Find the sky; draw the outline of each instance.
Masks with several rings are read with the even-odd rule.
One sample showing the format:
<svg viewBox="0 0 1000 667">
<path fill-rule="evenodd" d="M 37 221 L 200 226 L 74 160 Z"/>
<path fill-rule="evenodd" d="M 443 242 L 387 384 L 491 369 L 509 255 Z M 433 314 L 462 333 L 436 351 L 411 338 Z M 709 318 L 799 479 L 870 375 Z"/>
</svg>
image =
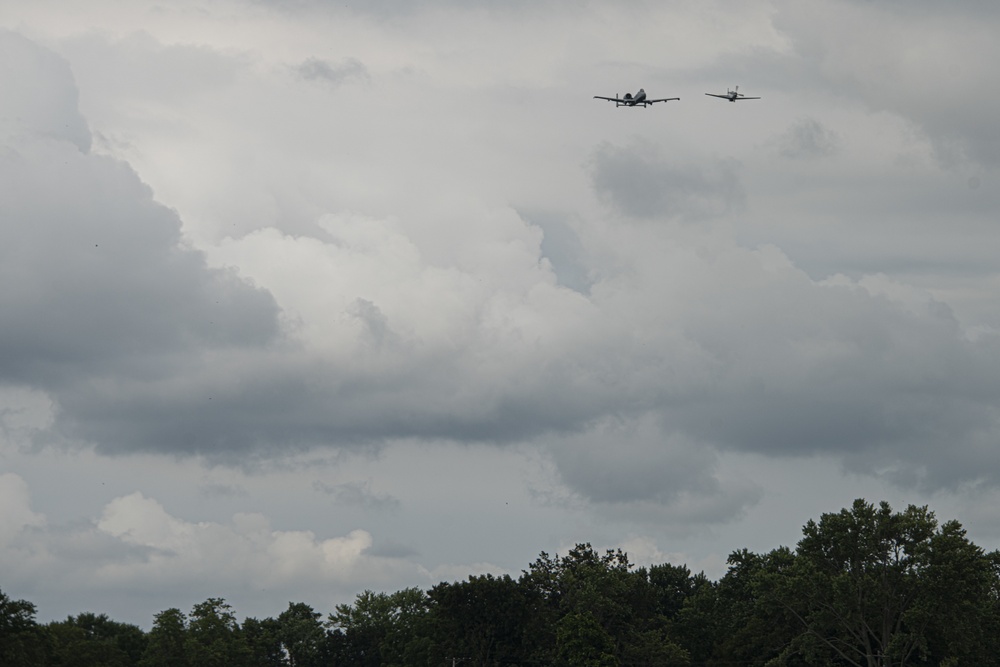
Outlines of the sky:
<svg viewBox="0 0 1000 667">
<path fill-rule="evenodd" d="M 518 575 L 543 551 L 563 554 L 577 543 L 625 550 L 636 565 L 671 562 L 720 578 L 731 551 L 795 546 L 805 522 L 863 499 L 930 506 L 941 520 L 958 519 L 986 550 L 1000 547 L 1000 99 L 993 64 L 1000 60 L 1000 7 L 993 2 L 872 0 L 522 1 L 125 0 L 0 2 L 0 541 L 0 591 L 36 603 L 41 622 L 89 611 L 149 628 L 157 611 L 225 597 L 239 616 L 274 617 L 295 600 L 327 614 L 365 589 L 388 592 L 486 573 Z M 624 109 L 594 99 L 639 90 L 680 101 Z M 736 87 L 759 100 L 732 103 L 705 95 Z"/>
</svg>

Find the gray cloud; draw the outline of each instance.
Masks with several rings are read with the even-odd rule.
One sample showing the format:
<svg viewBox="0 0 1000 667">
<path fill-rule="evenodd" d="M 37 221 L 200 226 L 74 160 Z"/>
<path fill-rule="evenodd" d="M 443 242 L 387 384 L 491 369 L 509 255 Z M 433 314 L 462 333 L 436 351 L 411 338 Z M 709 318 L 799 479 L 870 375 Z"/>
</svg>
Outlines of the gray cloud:
<svg viewBox="0 0 1000 667">
<path fill-rule="evenodd" d="M 732 211 L 743 203 L 744 198 L 735 163 L 719 161 L 708 167 L 691 164 L 672 164 L 655 149 L 648 146 L 635 144 L 627 147 L 620 147 L 605 143 L 597 148 L 591 161 L 591 172 L 595 191 L 618 211 L 635 218 L 656 219 L 676 218 L 697 220 L 719 216 Z"/>
<path fill-rule="evenodd" d="M 416 245 L 417 224 L 396 230 L 361 217 L 343 225 L 334 241 L 262 235 L 260 248 L 308 249 L 318 276 L 332 276 L 317 292 L 344 290 L 346 304 L 331 298 L 321 334 L 337 341 L 321 353 L 282 331 L 276 299 L 230 270 L 209 269 L 202 254 L 183 246 L 178 216 L 155 202 L 149 190 L 124 163 L 82 153 L 66 140 L 25 142 L 3 158 L 3 212 L 11 239 L 3 264 L 12 277 L 0 295 L 11 322 L 0 336 L 3 380 L 44 390 L 55 402 L 57 419 L 50 436 L 90 441 L 106 453 L 141 450 L 204 455 L 236 463 L 313 446 L 356 447 L 404 437 L 506 443 L 553 434 L 583 434 L 609 415 L 661 417 L 663 433 L 697 444 L 782 457 L 827 452 L 846 460 L 869 450 L 884 462 L 925 468 L 927 480 L 945 480 L 934 450 L 910 445 L 947 436 L 970 444 L 970 462 L 988 460 L 974 445 L 977 435 L 995 430 L 988 408 L 997 395 L 990 342 L 969 343 L 947 309 L 908 311 L 899 301 L 855 285 L 838 287 L 813 282 L 781 255 L 700 237 L 694 224 L 681 235 L 598 238 L 564 224 L 556 214 L 538 223 L 545 232 L 504 216 L 497 238 L 461 237 L 461 264 L 428 261 L 421 252 L 478 226 L 461 217 L 461 230 Z M 653 147 L 604 144 L 595 149 L 589 168 L 593 187 L 619 214 L 649 220 L 696 220 L 740 214 L 744 195 L 737 162 L 672 160 Z M 712 489 L 710 464 L 667 447 L 656 475 L 627 466 L 610 468 L 595 454 L 556 457 L 567 483 L 598 502 L 670 504 L 678 499 L 661 484 L 666 469 Z M 798 151 L 824 151 L 826 134 L 810 124 L 795 140 Z M 79 118 L 72 95 L 66 94 L 59 118 Z M 73 81 L 39 74 L 41 84 L 63 88 Z M 619 260 L 596 259 L 628 247 Z"/>
<path fill-rule="evenodd" d="M 1000 434 L 993 406 L 998 395 L 995 339 L 967 342 L 950 312 L 934 303 L 905 307 L 863 290 L 840 287 L 809 288 L 792 280 L 783 285 L 771 284 L 764 293 L 751 288 L 727 303 L 712 304 L 726 310 L 739 327 L 728 334 L 714 323 L 706 330 L 692 320 L 688 325 L 693 337 L 721 363 L 707 400 L 666 402 L 663 413 L 667 423 L 706 441 L 737 449 L 771 455 L 834 454 L 852 462 L 852 468 L 872 473 L 884 466 L 918 475 L 929 487 L 954 484 L 955 450 L 942 448 L 944 443 L 962 442 L 960 458 L 967 456 L 977 464 L 965 467 L 966 479 L 979 476 L 999 482 L 1000 454 L 975 445 L 985 433 Z"/>
<path fill-rule="evenodd" d="M 783 3 L 775 16 L 775 25 L 793 41 L 797 60 L 813 76 L 822 80 L 825 89 L 836 91 L 848 99 L 858 99 L 875 111 L 888 111 L 909 120 L 927 135 L 943 164 L 954 165 L 972 161 L 991 167 L 1000 166 L 1000 137 L 995 129 L 995 110 L 1000 104 L 1000 93 L 994 86 L 980 85 L 988 76 L 989 66 L 1000 54 L 995 36 L 999 14 L 984 3 L 968 2 L 963 9 L 929 3 L 867 2 L 825 3 L 818 13 L 798 3 Z"/>
<path fill-rule="evenodd" d="M 368 79 L 367 68 L 360 61 L 353 59 L 346 60 L 338 64 L 334 64 L 318 58 L 309 58 L 296 67 L 296 71 L 302 78 L 312 81 L 321 81 L 335 86 L 353 79 Z"/>
<path fill-rule="evenodd" d="M 87 92 L 92 105 L 99 106 L 107 101 L 103 98 L 123 94 L 132 100 L 164 99 L 171 102 L 175 111 L 200 96 L 226 88 L 235 81 L 239 73 L 248 63 L 245 55 L 238 52 L 217 50 L 204 45 L 181 43 L 166 44 L 145 31 L 136 31 L 115 39 L 104 32 L 91 31 L 68 38 L 62 46 L 62 52 L 73 58 L 99 63 L 97 68 L 84 68 L 75 74 L 77 81 Z M 140 108 L 148 113 L 149 107 L 144 103 Z"/>
<path fill-rule="evenodd" d="M 313 485 L 314 489 L 329 496 L 339 505 L 355 506 L 378 511 L 394 510 L 400 508 L 400 500 L 388 494 L 373 492 L 370 481 L 360 482 L 348 482 L 333 484 L 320 481 L 316 481 Z M 393 551 L 394 556 L 405 555 Z"/>
<path fill-rule="evenodd" d="M 839 148 L 840 140 L 838 135 L 813 118 L 807 118 L 799 121 L 771 142 L 781 156 L 793 159 L 807 159 L 825 157 L 835 154 Z"/>
<path fill-rule="evenodd" d="M 556 214 L 537 211 L 520 212 L 524 219 L 542 228 L 544 234 L 540 248 L 542 254 L 550 263 L 560 284 L 583 294 L 587 293 L 594 282 L 585 261 L 586 252 L 580 240 L 579 236 L 569 223 Z"/>
<path fill-rule="evenodd" d="M 0 136 L 8 141 L 15 140 L 48 138 L 68 142 L 85 154 L 91 147 L 91 136 L 87 123 L 77 109 L 78 94 L 69 65 L 65 60 L 16 33 L 0 28 L 0 76 L 5 92 L 0 101 Z"/>
<path fill-rule="evenodd" d="M 647 501 L 667 505 L 683 494 L 712 495 L 719 490 L 717 481 L 712 475 L 715 463 L 715 452 L 675 434 L 671 435 L 647 423 L 615 423 L 598 425 L 584 434 L 563 440 L 551 448 L 552 455 L 563 482 L 570 488 L 594 502 L 615 504 Z"/>
<path fill-rule="evenodd" d="M 187 609 L 209 585 L 243 613 L 270 615 L 298 596 L 325 611 L 365 587 L 388 591 L 487 570 L 516 572 L 536 555 L 584 540 L 613 547 L 627 539 L 690 563 L 712 561 L 721 575 L 728 550 L 795 542 L 802 521 L 860 496 L 936 504 L 963 496 L 995 536 L 998 457 L 997 169 L 991 75 L 998 11 L 977 3 L 879 2 L 624 3 L 293 2 L 247 7 L 248 0 L 225 0 L 163 9 L 82 7 L 9 2 L 4 16 L 72 63 L 18 36 L 2 42 L 0 249 L 0 443 L 6 468 L 30 478 L 33 495 L 0 474 L 0 560 L 18 596 L 38 602 L 45 619 L 94 608 L 145 622 L 168 605 Z M 618 113 L 589 97 L 629 85 L 683 97 L 666 112 Z M 738 106 L 702 96 L 734 84 L 763 101 Z M 363 82 L 362 98 L 337 93 Z"/>
<path fill-rule="evenodd" d="M 83 437 L 116 429 L 103 419 L 114 413 L 116 401 L 142 408 L 125 422 L 141 423 L 143 413 L 171 412 L 166 396 L 185 392 L 170 384 L 199 373 L 196 369 L 215 354 L 223 356 L 265 346 L 278 340 L 277 307 L 271 295 L 241 280 L 233 271 L 208 268 L 201 253 L 183 247 L 177 215 L 154 201 L 151 192 L 125 163 L 81 152 L 80 137 L 64 134 L 78 116 L 74 94 L 52 94 L 72 83 L 52 67 L 53 55 L 23 61 L 37 66 L 28 75 L 37 84 L 18 98 L 20 103 L 47 107 L 47 113 L 27 119 L 34 134 L 30 139 L 14 139 L 0 159 L 0 226 L 7 241 L 0 252 L 6 278 L 0 286 L 0 308 L 4 313 L 4 325 L 0 331 L 0 379 L 10 384 L 32 386 L 50 393 L 57 405 L 57 430 Z M 118 393 L 153 383 L 159 385 L 159 400 L 135 406 L 136 397 Z M 22 38 L 6 32 L 0 36 L 0 49 L 27 48 Z M 163 419 L 191 423 L 192 414 L 183 410 Z"/>
</svg>

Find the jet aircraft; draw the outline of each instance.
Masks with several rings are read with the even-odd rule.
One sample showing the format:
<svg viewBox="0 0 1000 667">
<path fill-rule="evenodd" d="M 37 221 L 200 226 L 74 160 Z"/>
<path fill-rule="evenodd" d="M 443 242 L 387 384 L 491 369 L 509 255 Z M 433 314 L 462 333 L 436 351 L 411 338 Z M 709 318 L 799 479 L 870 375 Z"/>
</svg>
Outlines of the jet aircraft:
<svg viewBox="0 0 1000 667">
<path fill-rule="evenodd" d="M 615 98 L 599 96 L 594 96 L 595 99 L 599 99 L 616 102 L 616 106 L 628 106 L 632 107 L 640 105 L 644 107 L 660 102 L 664 102 L 674 100 L 679 100 L 680 98 L 647 99 L 646 92 L 641 88 L 634 96 L 627 92 L 624 97 L 620 98 L 616 94 Z"/>
<path fill-rule="evenodd" d="M 738 86 L 736 86 L 734 90 L 729 90 L 727 87 L 727 94 L 720 94 L 704 93 L 707 95 L 725 99 L 732 102 L 755 99 L 762 99 L 759 97 L 748 97 L 738 92 Z"/>
</svg>

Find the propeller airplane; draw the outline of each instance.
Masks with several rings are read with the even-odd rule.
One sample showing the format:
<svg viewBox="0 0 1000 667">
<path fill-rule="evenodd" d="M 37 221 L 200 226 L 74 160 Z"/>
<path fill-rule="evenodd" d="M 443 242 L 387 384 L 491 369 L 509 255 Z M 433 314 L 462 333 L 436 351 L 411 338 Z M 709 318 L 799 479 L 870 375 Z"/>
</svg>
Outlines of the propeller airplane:
<svg viewBox="0 0 1000 667">
<path fill-rule="evenodd" d="M 762 99 L 759 97 L 748 97 L 738 92 L 738 86 L 736 86 L 734 90 L 729 90 L 727 87 L 727 94 L 721 94 L 705 93 L 706 95 L 728 100 L 728 101 L 732 102 L 755 99 Z"/>
</svg>

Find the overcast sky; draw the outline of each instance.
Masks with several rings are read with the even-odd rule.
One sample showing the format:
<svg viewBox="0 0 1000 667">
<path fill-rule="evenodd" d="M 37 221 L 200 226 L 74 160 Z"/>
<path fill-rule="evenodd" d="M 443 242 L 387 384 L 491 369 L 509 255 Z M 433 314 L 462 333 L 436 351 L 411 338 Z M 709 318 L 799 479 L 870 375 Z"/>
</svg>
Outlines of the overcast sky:
<svg viewBox="0 0 1000 667">
<path fill-rule="evenodd" d="M 716 579 L 731 551 L 794 545 L 805 522 L 862 498 L 929 505 L 941 519 L 959 519 L 981 547 L 1000 547 L 1000 89 L 995 84 L 1000 14 L 997 3 L 833 0 L 564 2 L 144 0 L 0 2 L 0 591 L 36 602 L 41 621 L 89 611 L 149 627 L 156 612 L 223 596 L 241 616 L 275 616 L 296 600 L 327 613 L 366 588 L 388 592 L 486 572 L 518 574 L 542 551 L 563 553 L 578 542 L 626 550 L 635 563 L 683 563 Z M 649 108 L 621 108 L 594 98 L 642 88 L 652 97 L 681 97 Z M 704 95 L 735 87 L 758 100 L 734 104 Z"/>
</svg>

